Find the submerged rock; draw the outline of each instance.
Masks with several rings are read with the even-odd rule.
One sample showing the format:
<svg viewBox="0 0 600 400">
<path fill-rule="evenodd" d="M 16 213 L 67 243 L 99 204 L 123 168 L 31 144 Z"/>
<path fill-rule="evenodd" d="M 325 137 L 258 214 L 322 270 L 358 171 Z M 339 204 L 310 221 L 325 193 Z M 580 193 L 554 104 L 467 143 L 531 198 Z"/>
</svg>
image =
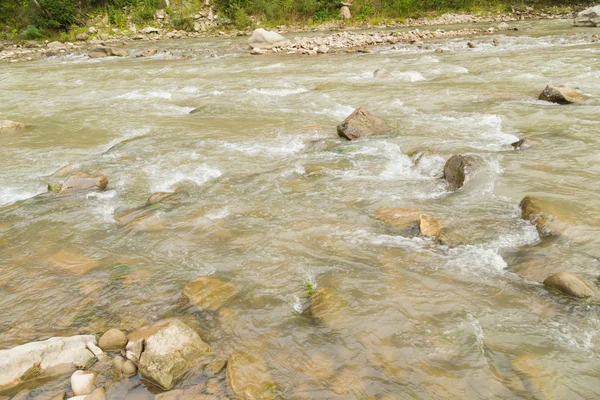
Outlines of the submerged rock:
<svg viewBox="0 0 600 400">
<path fill-rule="evenodd" d="M 0 120 L 0 133 L 11 133 L 19 131 L 25 130 L 26 126 L 24 124 L 17 122 L 9 120 Z"/>
<path fill-rule="evenodd" d="M 362 107 L 359 107 L 339 125 L 337 127 L 337 131 L 340 136 L 350 140 L 354 140 L 359 138 L 376 134 L 388 132 L 393 129 L 382 120 L 374 116 Z"/>
<path fill-rule="evenodd" d="M 419 217 L 419 227 L 420 231 L 423 236 L 432 237 L 438 236 L 442 228 L 441 221 L 440 223 L 439 219 L 429 214 L 421 214 Z"/>
<path fill-rule="evenodd" d="M 561 231 L 560 223 L 549 213 L 549 205 L 544 201 L 531 196 L 527 196 L 520 202 L 521 214 L 523 219 L 528 220 L 535 225 L 540 236 L 550 236 L 559 235 Z"/>
<path fill-rule="evenodd" d="M 323 325 L 331 329 L 336 329 L 340 327 L 340 324 L 346 317 L 347 308 L 345 304 L 332 290 L 325 288 L 320 288 L 312 293 L 310 300 L 310 309 L 311 315 Z"/>
<path fill-rule="evenodd" d="M 129 55 L 128 50 L 124 49 L 120 49 L 111 47 L 99 47 L 93 49 L 88 52 L 88 56 L 91 58 L 101 58 L 114 56 L 121 57 L 125 57 Z"/>
<path fill-rule="evenodd" d="M 59 193 L 62 194 L 80 191 L 104 191 L 108 185 L 108 181 L 107 177 L 103 175 L 91 176 L 87 174 L 83 173 L 78 173 L 71 176 L 64 181 L 60 189 Z"/>
<path fill-rule="evenodd" d="M 375 218 L 396 229 L 404 231 L 407 233 L 416 235 L 419 231 L 419 226 L 420 216 L 423 211 L 415 208 L 380 208 L 375 211 Z"/>
<path fill-rule="evenodd" d="M 93 353 L 87 349 L 86 342 L 97 343 L 93 334 L 69 337 L 56 337 L 43 341 L 30 343 L 5 350 L 0 350 L 0 390 L 10 389 L 25 381 L 43 377 L 57 376 L 75 368 L 87 368 L 96 358 Z"/>
<path fill-rule="evenodd" d="M 576 275 L 568 272 L 560 272 L 551 275 L 547 278 L 543 282 L 546 287 L 548 287 L 568 296 L 579 298 L 587 298 L 596 296 L 594 290 Z"/>
<path fill-rule="evenodd" d="M 58 270 L 65 271 L 80 275 L 84 274 L 100 265 L 99 261 L 88 257 L 82 254 L 66 251 L 62 251 L 55 254 L 48 258 L 50 266 Z"/>
<path fill-rule="evenodd" d="M 113 328 L 104 333 L 99 339 L 98 344 L 101 349 L 105 351 L 117 351 L 122 349 L 126 347 L 127 341 L 127 337 L 125 333 L 117 329 Z"/>
<path fill-rule="evenodd" d="M 275 32 L 267 31 L 263 28 L 259 28 L 253 31 L 252 36 L 248 39 L 248 43 L 252 48 L 269 49 L 286 45 L 287 39 L 281 35 Z"/>
<path fill-rule="evenodd" d="M 390 74 L 388 70 L 384 68 L 380 68 L 382 69 L 378 69 L 373 73 L 373 77 L 376 78 L 382 78 L 389 77 Z"/>
<path fill-rule="evenodd" d="M 456 190 L 462 187 L 464 183 L 465 179 L 465 169 L 467 162 L 465 158 L 461 155 L 454 155 L 447 161 L 444 167 L 443 172 L 443 178 L 447 181 L 449 185 L 452 190 Z"/>
<path fill-rule="evenodd" d="M 224 282 L 218 279 L 209 277 L 198 277 L 187 284 L 183 290 L 183 294 L 191 304 L 196 306 L 201 309 L 207 311 L 216 311 L 227 302 L 236 296 L 239 291 L 233 283 L 229 282 Z"/>
<path fill-rule="evenodd" d="M 203 355 L 211 352 L 211 347 L 201 339 L 196 332 L 184 323 L 178 320 L 173 320 L 167 325 L 162 327 L 145 339 L 145 346 L 140 358 L 139 370 L 143 378 L 149 380 L 165 389 L 170 389 L 173 385 L 175 380 L 199 361 Z"/>
<path fill-rule="evenodd" d="M 539 96 L 539 100 L 541 100 L 559 104 L 565 104 L 578 103 L 583 101 L 586 97 L 567 86 L 562 85 L 558 86 L 547 85 L 543 92 Z"/>
<path fill-rule="evenodd" d="M 600 25 L 600 5 L 592 7 L 580 12 L 574 20 L 573 25 L 579 27 L 595 27 Z"/>
<path fill-rule="evenodd" d="M 245 354 L 234 352 L 230 355 L 227 367 L 227 378 L 232 391 L 236 398 L 242 400 L 262 400 L 275 399 L 276 396 L 265 361 L 260 356 Z"/>
</svg>

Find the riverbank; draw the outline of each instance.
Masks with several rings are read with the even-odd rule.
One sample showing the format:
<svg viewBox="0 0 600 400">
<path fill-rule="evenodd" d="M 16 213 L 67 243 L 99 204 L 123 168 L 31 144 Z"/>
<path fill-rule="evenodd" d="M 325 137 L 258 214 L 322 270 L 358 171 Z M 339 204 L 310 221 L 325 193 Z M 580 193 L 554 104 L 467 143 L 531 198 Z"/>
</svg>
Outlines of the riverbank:
<svg viewBox="0 0 600 400">
<path fill-rule="evenodd" d="M 365 22 L 352 25 L 342 21 L 329 22 L 315 27 L 303 26 L 296 27 L 278 26 L 272 30 L 283 35 L 297 34 L 308 35 L 312 33 L 335 32 L 346 32 L 353 40 L 334 40 L 338 35 L 330 35 L 330 40 L 316 39 L 312 41 L 303 39 L 294 41 L 291 46 L 281 50 L 287 52 L 299 51 L 308 54 L 317 53 L 316 47 L 326 44 L 328 48 L 353 50 L 366 46 L 387 43 L 407 42 L 412 43 L 425 39 L 443 37 L 454 37 L 495 32 L 493 30 L 463 28 L 454 30 L 429 30 L 424 33 L 417 30 L 403 33 L 390 33 L 378 35 L 379 39 L 370 40 L 369 36 L 377 36 L 374 32 L 364 35 L 353 32 L 359 30 L 387 30 L 414 27 L 447 26 L 461 24 L 496 23 L 540 19 L 573 19 L 578 9 L 569 8 L 536 10 L 529 7 L 523 11 L 516 10 L 512 13 L 483 16 L 468 14 L 445 14 L 436 18 L 410 19 L 400 22 L 372 25 Z M 127 55 L 136 42 L 151 42 L 176 39 L 198 39 L 214 37 L 228 38 L 252 35 L 253 30 L 231 30 L 183 31 L 162 29 L 149 26 L 139 29 L 135 28 L 118 30 L 100 26 L 90 26 L 87 31 L 78 34 L 75 41 L 0 41 L 0 62 L 13 62 L 32 61 L 50 57 L 87 53 L 95 48 L 102 47 L 119 47 L 121 55 Z"/>
</svg>

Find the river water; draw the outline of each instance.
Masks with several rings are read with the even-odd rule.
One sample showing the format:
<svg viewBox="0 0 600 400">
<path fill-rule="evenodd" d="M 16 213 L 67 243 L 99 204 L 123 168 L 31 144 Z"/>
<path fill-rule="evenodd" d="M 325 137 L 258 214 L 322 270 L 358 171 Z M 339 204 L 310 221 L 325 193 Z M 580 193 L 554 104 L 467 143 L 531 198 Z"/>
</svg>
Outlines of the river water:
<svg viewBox="0 0 600 400">
<path fill-rule="evenodd" d="M 589 42 L 594 29 L 574 29 L 565 21 L 520 21 L 517 32 L 428 42 L 432 50 L 408 45 L 374 47 L 371 54 L 249 56 L 245 50 L 245 38 L 160 42 L 156 57 L 90 60 L 83 56 L 66 56 L 36 62 L 0 65 L 0 117 L 30 124 L 28 132 L 0 136 L 0 349 L 64 334 L 100 333 L 113 326 L 129 331 L 172 315 L 192 324 L 220 355 L 236 350 L 262 354 L 281 398 L 514 399 L 591 399 L 600 397 L 600 313 L 597 304 L 572 300 L 547 291 L 540 282 L 553 272 L 570 271 L 594 283 L 600 271 L 600 46 Z M 417 207 L 440 218 L 445 226 L 464 236 L 464 244 L 450 249 L 426 238 L 403 236 L 373 217 L 379 207 Z M 218 311 L 205 312 L 186 305 L 180 294 L 184 285 L 200 275 L 235 283 L 241 292 Z M 550 200 L 567 226 L 561 238 L 542 241 L 533 226 L 520 218 L 518 203 L 527 194 Z M 336 126 L 360 104 L 395 128 L 392 132 L 349 143 L 337 137 Z M 59 182 L 75 170 L 108 176 L 108 191 L 64 197 L 27 199 L 45 191 L 48 182 Z M 306 314 L 307 286 L 332 290 L 343 305 L 335 328 L 323 326 Z M 172 191 L 183 185 L 188 196 L 157 209 L 148 217 L 122 227 L 113 217 L 116 212 L 142 205 L 153 191 Z M 547 83 L 566 84 L 592 97 L 586 104 L 560 106 L 536 100 Z M 439 177 L 445 161 L 454 153 L 471 157 L 466 185 L 453 194 Z M 168 60 L 166 49 L 192 58 Z M 390 75 L 374 79 L 373 71 L 385 67 Z M 510 145 L 522 137 L 527 141 L 519 151 Z M 152 45 L 134 43 L 133 54 Z"/>
</svg>

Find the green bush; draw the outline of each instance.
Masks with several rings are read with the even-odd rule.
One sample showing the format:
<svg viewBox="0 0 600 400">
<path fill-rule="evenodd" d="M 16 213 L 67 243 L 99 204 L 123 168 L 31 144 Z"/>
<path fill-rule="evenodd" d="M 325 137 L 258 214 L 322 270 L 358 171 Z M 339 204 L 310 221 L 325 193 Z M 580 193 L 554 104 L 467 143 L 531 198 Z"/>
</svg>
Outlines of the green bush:
<svg viewBox="0 0 600 400">
<path fill-rule="evenodd" d="M 46 11 L 41 11 L 36 8 L 31 8 L 34 12 L 32 19 L 33 24 L 40 28 L 61 29 L 65 29 L 76 22 L 75 14 L 76 10 L 74 0 L 38 0 L 39 4 Z"/>
<path fill-rule="evenodd" d="M 45 31 L 36 27 L 32 25 L 30 25 L 22 31 L 19 36 L 23 38 L 23 39 L 30 40 L 42 39 L 46 36 Z"/>
<path fill-rule="evenodd" d="M 189 31 L 193 31 L 194 29 L 194 21 L 193 17 L 172 16 L 171 20 L 171 24 L 174 28 L 178 30 Z"/>
</svg>

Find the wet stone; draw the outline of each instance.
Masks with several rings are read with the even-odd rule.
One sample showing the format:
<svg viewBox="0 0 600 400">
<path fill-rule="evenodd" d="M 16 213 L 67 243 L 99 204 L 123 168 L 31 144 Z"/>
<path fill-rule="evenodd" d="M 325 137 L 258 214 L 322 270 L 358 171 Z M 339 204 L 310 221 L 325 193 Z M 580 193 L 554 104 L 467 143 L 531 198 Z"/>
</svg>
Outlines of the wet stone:
<svg viewBox="0 0 600 400">
<path fill-rule="evenodd" d="M 239 291 L 233 283 L 229 282 L 224 282 L 218 279 L 209 277 L 199 277 L 189 282 L 184 288 L 183 293 L 184 297 L 193 305 L 205 311 L 216 311 L 226 303 L 235 297 Z"/>
</svg>

